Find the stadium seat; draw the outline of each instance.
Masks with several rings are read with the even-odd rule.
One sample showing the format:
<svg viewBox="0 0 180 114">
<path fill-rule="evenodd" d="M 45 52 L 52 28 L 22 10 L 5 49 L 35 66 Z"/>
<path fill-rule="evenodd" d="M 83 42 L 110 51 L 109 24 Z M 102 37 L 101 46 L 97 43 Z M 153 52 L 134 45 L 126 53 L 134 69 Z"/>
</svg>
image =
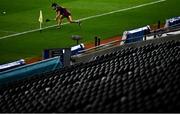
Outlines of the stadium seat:
<svg viewBox="0 0 180 114">
<path fill-rule="evenodd" d="M 118 51 L 95 57 L 92 62 L 84 63 L 47 73 L 41 74 L 41 76 L 35 76 L 28 79 L 21 80 L 0 88 L 0 112 L 180 112 L 180 85 L 179 87 L 180 79 L 180 41 L 171 40 L 173 41 L 163 41 L 157 44 L 148 43 L 144 46 L 140 46 L 137 48 L 130 48 L 119 50 Z"/>
</svg>

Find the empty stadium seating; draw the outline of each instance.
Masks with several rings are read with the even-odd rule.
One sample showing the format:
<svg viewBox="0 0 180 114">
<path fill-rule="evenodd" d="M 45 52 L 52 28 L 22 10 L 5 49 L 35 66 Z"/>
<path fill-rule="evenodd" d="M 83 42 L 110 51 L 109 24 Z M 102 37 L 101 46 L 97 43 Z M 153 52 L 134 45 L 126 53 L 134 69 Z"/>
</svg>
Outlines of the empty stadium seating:
<svg viewBox="0 0 180 114">
<path fill-rule="evenodd" d="M 7 86 L 0 87 L 0 112 L 180 112 L 180 40 L 172 40 L 170 41 L 163 41 L 156 44 L 150 43 L 146 43 L 146 45 L 135 48 L 130 47 L 130 48 L 120 50 L 95 57 L 92 62 L 84 63 L 47 73 L 27 79 L 12 83 Z"/>
</svg>

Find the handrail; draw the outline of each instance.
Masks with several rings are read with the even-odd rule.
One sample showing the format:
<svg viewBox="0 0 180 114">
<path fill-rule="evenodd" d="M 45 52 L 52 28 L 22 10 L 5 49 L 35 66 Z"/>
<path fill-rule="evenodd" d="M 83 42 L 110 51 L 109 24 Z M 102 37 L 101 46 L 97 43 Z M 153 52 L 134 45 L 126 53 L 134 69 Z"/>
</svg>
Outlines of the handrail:
<svg viewBox="0 0 180 114">
<path fill-rule="evenodd" d="M 118 42 L 120 40 L 117 40 L 107 43 L 94 47 L 84 50 L 78 51 L 81 53 L 91 50 L 100 48 L 104 46 Z"/>
</svg>

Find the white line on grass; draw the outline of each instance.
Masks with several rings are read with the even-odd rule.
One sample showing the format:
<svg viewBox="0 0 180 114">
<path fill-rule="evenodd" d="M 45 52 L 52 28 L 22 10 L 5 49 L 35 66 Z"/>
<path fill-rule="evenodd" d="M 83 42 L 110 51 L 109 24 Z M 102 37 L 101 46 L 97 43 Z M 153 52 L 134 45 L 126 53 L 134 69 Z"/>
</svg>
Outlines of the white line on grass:
<svg viewBox="0 0 180 114">
<path fill-rule="evenodd" d="M 97 15 L 87 17 L 79 19 L 79 21 L 82 21 L 95 18 L 103 16 L 108 15 L 115 13 L 121 12 L 129 10 L 135 9 L 146 6 L 156 4 L 161 2 L 165 2 L 167 0 L 160 0 L 152 2 L 139 5 L 123 9 L 113 11 Z M 0 40 L 3 39 L 9 38 L 12 37 L 21 35 L 34 32 L 39 31 L 41 30 L 39 29 L 33 29 L 35 30 L 31 30 L 18 33 L 14 34 L 1 37 L 0 36 Z M 41 29 L 42 30 L 44 30 L 50 28 L 58 26 L 56 25 L 50 25 L 52 26 L 48 26 Z M 61 25 L 65 25 L 69 23 L 64 23 Z"/>
</svg>

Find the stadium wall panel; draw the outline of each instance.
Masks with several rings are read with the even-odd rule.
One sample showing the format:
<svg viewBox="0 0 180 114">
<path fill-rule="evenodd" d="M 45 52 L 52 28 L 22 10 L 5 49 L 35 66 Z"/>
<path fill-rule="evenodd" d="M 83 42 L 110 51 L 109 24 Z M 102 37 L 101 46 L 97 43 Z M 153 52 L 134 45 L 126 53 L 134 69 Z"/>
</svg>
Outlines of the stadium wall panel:
<svg viewBox="0 0 180 114">
<path fill-rule="evenodd" d="M 33 64 L 27 65 L 13 69 L 2 72 L 0 72 L 0 85 L 8 83 L 14 81 L 24 78 L 27 78 L 27 76 L 31 76 L 44 73 L 47 72 L 55 70 L 63 67 L 62 62 L 61 64 L 60 59 L 59 57 L 55 57 L 50 59 L 49 59 L 39 62 Z"/>
</svg>

